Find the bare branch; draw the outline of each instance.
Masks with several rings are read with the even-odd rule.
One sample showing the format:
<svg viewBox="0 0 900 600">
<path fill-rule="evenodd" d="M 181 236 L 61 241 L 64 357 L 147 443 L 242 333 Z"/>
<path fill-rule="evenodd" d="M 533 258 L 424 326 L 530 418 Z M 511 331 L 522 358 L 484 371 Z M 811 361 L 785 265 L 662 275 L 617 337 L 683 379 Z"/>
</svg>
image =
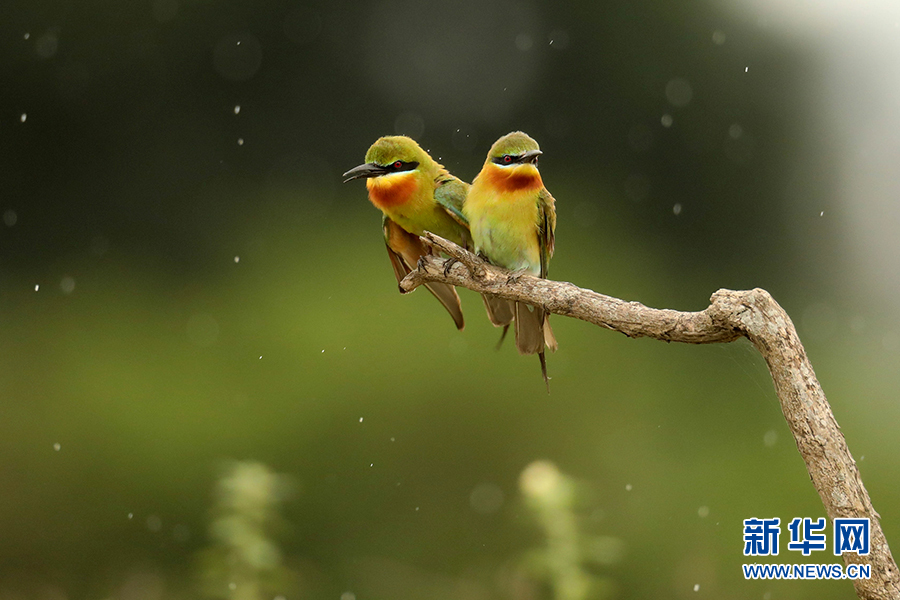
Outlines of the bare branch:
<svg viewBox="0 0 900 600">
<path fill-rule="evenodd" d="M 583 320 L 632 337 L 649 337 L 664 341 L 698 344 L 728 342 L 744 337 L 750 340 L 766 361 L 784 414 L 813 483 L 821 498 L 828 518 L 869 518 L 871 523 L 871 553 L 863 557 L 848 553 L 842 555 L 846 564 L 871 564 L 871 579 L 854 580 L 858 597 L 867 600 L 900 600 L 900 574 L 855 463 L 790 318 L 765 289 L 743 291 L 719 290 L 712 295 L 710 306 L 698 313 L 649 308 L 637 302 L 628 302 L 565 283 L 524 275 L 518 276 L 489 264 L 457 245 L 426 232 L 424 242 L 458 261 L 444 272 L 446 261 L 436 255 L 427 257 L 399 285 L 408 292 L 425 282 L 437 281 L 540 306 L 553 313 Z"/>
</svg>

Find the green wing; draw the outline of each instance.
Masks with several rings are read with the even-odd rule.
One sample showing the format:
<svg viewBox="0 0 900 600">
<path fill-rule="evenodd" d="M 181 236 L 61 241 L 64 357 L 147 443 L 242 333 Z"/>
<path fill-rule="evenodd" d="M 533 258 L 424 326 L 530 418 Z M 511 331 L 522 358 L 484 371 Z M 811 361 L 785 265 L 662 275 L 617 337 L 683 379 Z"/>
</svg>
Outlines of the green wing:
<svg viewBox="0 0 900 600">
<path fill-rule="evenodd" d="M 546 278 L 548 272 L 549 260 L 553 255 L 555 244 L 555 232 L 556 222 L 555 201 L 551 194 L 544 187 L 539 194 L 538 199 L 538 210 L 539 214 L 538 231 L 538 238 L 540 249 L 541 277 Z"/>
<path fill-rule="evenodd" d="M 470 185 L 449 174 L 441 174 L 435 180 L 435 189 L 434 196 L 439 205 L 457 222 L 468 229 L 468 222 L 463 214 L 462 210 Z"/>
</svg>

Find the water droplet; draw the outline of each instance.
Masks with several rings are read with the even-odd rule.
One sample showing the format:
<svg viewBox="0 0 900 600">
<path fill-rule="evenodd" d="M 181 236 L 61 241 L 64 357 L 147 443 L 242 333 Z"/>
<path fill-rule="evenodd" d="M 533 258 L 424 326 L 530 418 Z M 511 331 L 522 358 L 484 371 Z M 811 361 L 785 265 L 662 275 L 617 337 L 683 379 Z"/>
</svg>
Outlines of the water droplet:
<svg viewBox="0 0 900 600">
<path fill-rule="evenodd" d="M 58 452 L 59 451 L 61 450 L 61 444 L 59 443 L 54 443 L 53 445 L 53 449 Z"/>
<path fill-rule="evenodd" d="M 234 109 L 234 113 L 235 115 L 239 114 L 241 110 L 241 106 L 239 105 L 235 105 Z"/>
<path fill-rule="evenodd" d="M 698 516 L 701 518 L 706 518 L 709 514 L 710 511 L 708 506 L 702 506 L 698 508 Z"/>
<path fill-rule="evenodd" d="M 664 114 L 661 118 L 661 123 L 664 127 L 668 128 L 672 126 L 673 122 L 673 118 L 672 116 L 668 114 Z"/>
<path fill-rule="evenodd" d="M 765 447 L 772 447 L 776 444 L 778 436 L 777 432 L 773 429 L 767 431 L 764 435 L 763 439 Z"/>
<path fill-rule="evenodd" d="M 237 263 L 241 262 L 240 261 L 240 257 L 239 256 L 235 256 L 234 258 L 234 262 Z"/>
<path fill-rule="evenodd" d="M 17 220 L 17 213 L 11 209 L 6 210 L 3 215 L 3 220 L 4 224 L 8 227 L 12 227 L 16 224 Z"/>
<path fill-rule="evenodd" d="M 34 289 L 36 292 L 39 291 L 39 286 L 40 288 L 39 284 L 36 284 L 34 288 Z"/>
<path fill-rule="evenodd" d="M 824 215 L 824 211 L 821 211 L 820 213 L 820 217 Z"/>
<path fill-rule="evenodd" d="M 244 142 L 243 138 L 238 138 L 237 142 L 239 146 L 241 146 L 245 143 Z"/>
<path fill-rule="evenodd" d="M 712 35 L 712 41 L 717 45 L 721 45 L 725 43 L 726 37 L 725 33 L 720 30 L 715 30 Z"/>
<path fill-rule="evenodd" d="M 232 582 L 231 581 L 228 586 L 230 590 L 235 590 L 237 587 L 236 583 Z"/>
<path fill-rule="evenodd" d="M 748 72 L 749 67 L 745 67 L 745 73 Z"/>
<path fill-rule="evenodd" d="M 630 492 L 633 488 L 632 484 L 628 483 L 630 484 L 626 484 L 625 489 Z"/>
<path fill-rule="evenodd" d="M 362 423 L 364 419 L 364 417 L 360 417 L 359 420 L 360 423 Z"/>
<path fill-rule="evenodd" d="M 60 287 L 63 293 L 70 294 L 74 291 L 75 287 L 75 281 L 73 277 L 69 276 L 66 276 L 61 279 L 60 283 Z"/>
<path fill-rule="evenodd" d="M 25 40 L 28 40 L 30 37 L 30 33 L 25 33 L 23 37 L 24 37 Z"/>
<path fill-rule="evenodd" d="M 693 93 L 691 85 L 686 79 L 680 78 L 675 78 L 666 83 L 665 95 L 670 104 L 677 107 L 683 107 L 688 105 L 692 99 Z"/>
<path fill-rule="evenodd" d="M 146 523 L 148 530 L 155 533 L 160 531 L 162 527 L 162 522 L 161 518 L 155 515 L 151 515 L 146 518 Z"/>
<path fill-rule="evenodd" d="M 521 51 L 527 51 L 531 49 L 533 42 L 531 36 L 526 33 L 521 33 L 516 36 L 515 43 L 516 47 Z"/>
<path fill-rule="evenodd" d="M 700 585 L 699 584 L 695 584 L 693 587 L 693 591 L 695 592 L 699 591 L 700 587 Z"/>
<path fill-rule="evenodd" d="M 348 591 L 343 593 L 342 593 L 340 597 L 340 600 L 356 600 L 356 595 L 352 592 Z"/>
<path fill-rule="evenodd" d="M 680 203 L 676 203 L 673 207 L 673 214 L 677 216 L 681 214 L 682 210 L 682 206 Z"/>
<path fill-rule="evenodd" d="M 27 115 L 26 113 L 22 113 L 20 116 L 20 122 L 24 123 L 27 119 Z"/>
<path fill-rule="evenodd" d="M 129 520 L 133 519 L 133 513 L 129 512 L 127 515 L 127 517 Z"/>
</svg>

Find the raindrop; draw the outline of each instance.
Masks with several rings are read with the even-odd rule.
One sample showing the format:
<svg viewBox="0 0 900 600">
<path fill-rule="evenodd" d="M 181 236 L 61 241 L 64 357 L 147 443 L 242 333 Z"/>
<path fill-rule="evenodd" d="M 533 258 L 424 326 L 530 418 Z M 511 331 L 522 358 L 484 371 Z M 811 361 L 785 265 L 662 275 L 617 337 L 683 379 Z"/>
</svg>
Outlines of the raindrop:
<svg viewBox="0 0 900 600">
<path fill-rule="evenodd" d="M 237 587 L 236 583 L 232 582 L 231 581 L 228 586 L 230 590 L 235 590 Z"/>
<path fill-rule="evenodd" d="M 28 40 L 30 37 L 30 33 L 25 33 L 23 37 L 24 37 L 25 40 Z"/>
<path fill-rule="evenodd" d="M 709 507 L 707 506 L 700 506 L 697 511 L 700 518 L 706 518 L 709 514 Z"/>
<path fill-rule="evenodd" d="M 24 123 L 27 119 L 27 115 L 26 113 L 22 113 L 20 116 L 20 122 Z"/>
<path fill-rule="evenodd" d="M 632 484 L 628 483 L 630 484 L 626 484 L 625 489 L 625 490 L 631 492 L 633 488 Z"/>
<path fill-rule="evenodd" d="M 667 83 L 665 90 L 666 99 L 674 106 L 679 107 L 687 106 L 691 101 L 693 94 L 692 87 L 686 79 L 680 78 L 674 78 Z"/>
<path fill-rule="evenodd" d="M 151 515 L 147 517 L 146 524 L 149 531 L 154 532 L 159 532 L 162 526 L 162 522 L 161 518 L 155 515 Z"/>
<path fill-rule="evenodd" d="M 672 211 L 675 216 L 677 216 L 681 214 L 682 210 L 682 206 L 680 203 L 676 203 L 673 207 Z"/>
<path fill-rule="evenodd" d="M 36 292 L 39 291 L 39 286 L 40 288 L 39 284 L 36 284 L 34 288 L 34 289 Z"/>
<path fill-rule="evenodd" d="M 734 123 L 729 127 L 728 134 L 732 139 L 736 139 L 740 138 L 743 134 L 743 129 L 738 123 Z"/>
<path fill-rule="evenodd" d="M 237 142 L 239 146 L 241 146 L 245 143 L 244 142 L 243 138 L 238 138 Z"/>
<path fill-rule="evenodd" d="M 773 447 L 777 443 L 778 433 L 773 429 L 767 431 L 764 435 L 763 440 L 765 447 Z"/>
<path fill-rule="evenodd" d="M 11 227 L 15 225 L 17 221 L 17 214 L 13 209 L 9 209 L 3 213 L 3 222 L 7 227 Z"/>
<path fill-rule="evenodd" d="M 458 150 L 465 153 L 470 153 L 477 147 L 478 137 L 474 129 L 464 126 L 457 129 L 452 135 L 452 145 Z"/>
<path fill-rule="evenodd" d="M 693 587 L 693 591 L 695 592 L 699 591 L 700 587 L 700 585 L 699 584 L 695 584 Z"/>
<path fill-rule="evenodd" d="M 721 45 L 725 43 L 726 37 L 725 33 L 720 30 L 715 30 L 712 35 L 712 41 L 717 45 Z"/>
<path fill-rule="evenodd" d="M 664 127 L 668 128 L 672 126 L 673 122 L 673 117 L 669 114 L 664 114 L 661 118 L 661 123 Z"/>
<path fill-rule="evenodd" d="M 70 276 L 64 276 L 60 282 L 60 287 L 63 293 L 70 294 L 74 291 L 75 287 L 75 280 Z"/>
<path fill-rule="evenodd" d="M 127 516 L 127 517 L 129 520 L 133 519 L 133 513 L 129 512 Z"/>
<path fill-rule="evenodd" d="M 390 440 L 391 442 L 395 442 L 395 437 L 391 437 Z"/>
<path fill-rule="evenodd" d="M 213 51 L 213 66 L 217 73 L 226 79 L 236 81 L 244 81 L 253 77 L 260 68 L 262 60 L 262 48 L 258 39 L 250 33 L 240 34 L 234 34 L 223 37 L 216 44 Z"/>
<path fill-rule="evenodd" d="M 566 30 L 556 29 L 551 31 L 549 35 L 550 39 L 550 43 L 555 50 L 561 50 L 566 49 L 569 45 L 569 36 Z"/>
<path fill-rule="evenodd" d="M 530 50 L 533 44 L 532 37 L 526 33 L 521 33 L 516 36 L 515 43 L 516 47 L 521 51 L 526 51 Z"/>
<path fill-rule="evenodd" d="M 469 504 L 474 511 L 481 514 L 491 514 L 497 512 L 501 507 L 505 498 L 503 493 L 500 487 L 493 483 L 482 483 L 475 487 L 471 492 L 469 496 Z"/>
<path fill-rule="evenodd" d="M 745 73 L 748 72 L 749 67 L 745 67 Z"/>
<path fill-rule="evenodd" d="M 53 445 L 53 449 L 58 452 L 59 451 L 61 450 L 61 444 L 59 443 L 54 443 Z"/>
<path fill-rule="evenodd" d="M 235 115 L 239 114 L 241 110 L 241 106 L 240 105 L 236 105 L 233 110 Z"/>
<path fill-rule="evenodd" d="M 360 417 L 359 420 L 360 423 L 362 423 L 364 419 L 363 417 Z"/>
<path fill-rule="evenodd" d="M 234 262 L 237 263 L 241 262 L 240 261 L 240 257 L 239 256 L 235 256 L 234 258 Z"/>
<path fill-rule="evenodd" d="M 356 595 L 352 592 L 348 591 L 343 593 L 342 593 L 340 597 L 340 600 L 356 600 Z"/>
<path fill-rule="evenodd" d="M 35 46 L 35 50 L 38 56 L 42 58 L 51 58 L 57 53 L 59 42 L 57 34 L 58 30 L 54 29 L 42 35 L 36 40 Z"/>
<path fill-rule="evenodd" d="M 824 216 L 824 211 L 821 211 L 820 213 L 820 217 Z"/>
</svg>

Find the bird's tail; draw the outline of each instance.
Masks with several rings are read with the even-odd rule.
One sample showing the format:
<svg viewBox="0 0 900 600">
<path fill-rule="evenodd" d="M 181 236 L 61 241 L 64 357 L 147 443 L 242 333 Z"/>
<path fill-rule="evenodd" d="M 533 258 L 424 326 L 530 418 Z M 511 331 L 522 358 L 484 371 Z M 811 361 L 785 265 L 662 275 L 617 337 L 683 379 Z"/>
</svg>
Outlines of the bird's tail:
<svg viewBox="0 0 900 600">
<path fill-rule="evenodd" d="M 515 327 L 516 347 L 521 354 L 538 354 L 541 362 L 542 375 L 549 390 L 549 378 L 547 374 L 544 352 L 545 346 L 552 351 L 556 351 L 558 344 L 549 322 L 549 313 L 541 308 L 533 307 L 525 303 L 515 302 Z"/>
</svg>

